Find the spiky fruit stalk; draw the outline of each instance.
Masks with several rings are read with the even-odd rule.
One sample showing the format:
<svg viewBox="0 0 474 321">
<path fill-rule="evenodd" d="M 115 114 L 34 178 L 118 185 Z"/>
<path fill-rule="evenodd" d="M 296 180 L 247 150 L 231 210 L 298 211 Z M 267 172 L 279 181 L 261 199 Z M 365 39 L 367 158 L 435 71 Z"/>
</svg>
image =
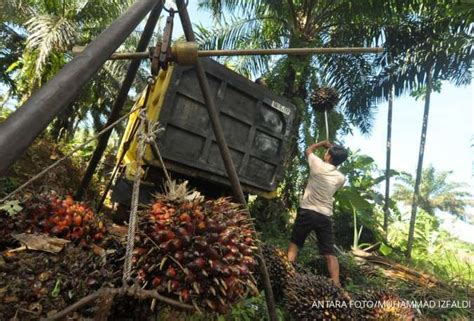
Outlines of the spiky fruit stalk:
<svg viewBox="0 0 474 321">
<path fill-rule="evenodd" d="M 168 184 L 167 194 L 158 196 L 149 210 L 140 217 L 138 237 L 136 244 L 137 249 L 143 249 L 142 253 L 148 253 L 151 249 L 155 249 L 152 255 L 134 253 L 136 257 L 135 276 L 140 283 L 147 288 L 155 288 L 159 292 L 184 302 L 195 304 L 200 308 L 222 313 L 226 312 L 232 304 L 256 288 L 251 275 L 256 263 L 254 256 L 256 249 L 255 242 L 247 213 L 227 198 L 206 201 L 199 195 L 193 195 L 179 184 Z M 151 269 L 154 265 L 159 267 Z"/>
<path fill-rule="evenodd" d="M 292 316 L 298 320 L 331 320 L 336 319 L 351 320 L 355 319 L 356 313 L 348 298 L 345 296 L 343 291 L 326 278 L 318 275 L 310 274 L 298 273 L 295 277 L 289 280 L 285 288 L 285 306 Z"/>
</svg>

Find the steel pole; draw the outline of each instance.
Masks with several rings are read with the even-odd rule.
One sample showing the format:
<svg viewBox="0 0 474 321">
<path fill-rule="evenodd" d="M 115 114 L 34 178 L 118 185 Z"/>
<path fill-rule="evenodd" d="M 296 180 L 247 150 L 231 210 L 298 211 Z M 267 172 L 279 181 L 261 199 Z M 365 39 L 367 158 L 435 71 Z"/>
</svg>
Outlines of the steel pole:
<svg viewBox="0 0 474 321">
<path fill-rule="evenodd" d="M 297 55 L 320 54 L 352 54 L 375 53 L 380 53 L 384 51 L 384 47 L 371 47 L 367 48 L 361 47 L 342 47 L 338 48 L 286 48 L 264 49 L 253 49 L 231 50 L 203 50 L 198 51 L 198 57 L 217 56 L 232 56 L 255 55 Z"/>
<path fill-rule="evenodd" d="M 208 112 L 215 137 L 232 187 L 235 197 L 243 206 L 248 207 L 230 154 L 230 152 L 226 142 L 224 134 L 209 86 L 207 78 L 203 66 L 198 58 L 195 66 L 198 79 Z M 275 302 L 268 273 L 260 245 L 258 247 L 259 266 L 263 277 L 268 314 L 271 321 L 277 321 Z M 185 36 L 188 41 L 195 41 L 195 37 L 184 0 L 177 0 L 176 2 L 179 12 L 180 18 Z"/>
<path fill-rule="evenodd" d="M 329 137 L 329 130 L 328 117 L 327 110 L 324 111 L 325 121 L 326 136 L 326 140 L 330 141 L 328 140 L 330 139 Z"/>
<path fill-rule="evenodd" d="M 124 41 L 146 15 L 156 4 L 157 0 L 141 0 L 136 2 L 123 14 L 116 20 L 77 56 L 60 70 L 55 77 L 48 82 L 30 97 L 25 103 L 0 125 L 0 174 L 5 172 L 23 153 L 38 135 L 44 130 L 57 114 L 69 105 L 75 98 L 83 86 L 97 71 L 110 56 Z"/>
<path fill-rule="evenodd" d="M 225 140 L 224 133 L 214 101 L 210 93 L 211 92 L 205 72 L 204 68 L 199 60 L 197 60 L 195 67 L 200 87 L 203 95 L 214 133 L 224 164 L 226 170 L 229 178 L 234 195 L 237 201 L 246 206 L 246 201 L 243 192 L 241 188 L 239 179 L 232 160 L 229 149 Z M 183 1 L 177 1 L 179 13 L 184 33 L 187 41 L 195 41 L 195 36 L 193 31 L 191 22 Z"/>
<path fill-rule="evenodd" d="M 197 57 L 225 56 L 234 56 L 257 55 L 297 55 L 320 54 L 356 54 L 379 53 L 384 51 L 384 47 L 339 47 L 335 48 L 286 48 L 264 49 L 254 49 L 232 50 L 197 50 Z M 117 52 L 112 54 L 109 58 L 109 60 L 121 60 L 150 59 L 150 53 L 146 51 L 137 51 L 135 52 Z M 73 49 L 73 55 L 82 51 L 81 47 L 77 47 Z"/>
<path fill-rule="evenodd" d="M 129 67 L 111 111 L 107 123 L 103 126 L 106 127 L 118 119 L 127 99 L 129 91 L 135 78 L 141 62 L 140 60 L 134 60 L 130 62 Z M 90 182 L 100 160 L 107 146 L 112 130 L 106 133 L 99 138 L 97 146 L 91 158 L 81 183 L 76 193 L 76 199 L 82 199 L 83 195 L 87 188 Z M 146 49 L 151 39 L 156 25 L 161 13 L 162 7 L 162 1 L 158 1 L 149 16 L 142 34 L 135 51 L 141 51 Z"/>
</svg>

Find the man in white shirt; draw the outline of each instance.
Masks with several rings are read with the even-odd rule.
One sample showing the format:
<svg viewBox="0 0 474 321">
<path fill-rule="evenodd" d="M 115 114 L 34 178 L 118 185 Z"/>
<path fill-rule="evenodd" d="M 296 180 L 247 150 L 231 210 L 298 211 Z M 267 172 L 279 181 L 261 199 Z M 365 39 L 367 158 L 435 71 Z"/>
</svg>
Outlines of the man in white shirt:
<svg viewBox="0 0 474 321">
<path fill-rule="evenodd" d="M 340 287 L 339 274 L 339 266 L 337 258 L 334 251 L 334 239 L 332 215 L 333 213 L 333 196 L 338 189 L 342 187 L 345 181 L 344 175 L 338 171 L 336 167 L 346 160 L 348 155 L 347 150 L 341 146 L 333 145 L 328 141 L 323 141 L 312 145 L 306 149 L 306 155 L 308 160 L 310 171 L 308 181 L 293 228 L 290 244 L 288 250 L 288 258 L 290 262 L 294 262 L 297 256 L 298 248 L 303 247 L 305 240 L 311 231 L 315 231 L 318 241 L 318 245 L 320 254 L 325 256 L 331 278 L 336 285 Z M 323 147 L 328 149 L 322 160 L 313 153 L 314 149 Z"/>
</svg>

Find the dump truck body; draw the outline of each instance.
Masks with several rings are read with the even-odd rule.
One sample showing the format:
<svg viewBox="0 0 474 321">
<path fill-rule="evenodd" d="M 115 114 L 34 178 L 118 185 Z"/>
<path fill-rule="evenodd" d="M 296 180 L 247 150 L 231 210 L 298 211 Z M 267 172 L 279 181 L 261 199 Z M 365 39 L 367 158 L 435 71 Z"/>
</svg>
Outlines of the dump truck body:
<svg viewBox="0 0 474 321">
<path fill-rule="evenodd" d="M 211 59 L 203 59 L 203 63 L 214 100 L 218 109 L 220 119 L 235 167 L 244 191 L 248 193 L 270 193 L 275 191 L 283 175 L 283 164 L 286 159 L 290 133 L 294 118 L 295 107 L 283 98 L 276 95 L 267 88 L 252 82 Z M 151 89 L 147 103 L 148 118 L 153 121 L 158 121 L 165 130 L 156 139 L 165 162 L 167 169 L 183 177 L 188 177 L 217 186 L 229 186 L 229 182 L 214 135 L 194 67 L 175 65 L 160 73 Z M 125 176 L 130 180 L 136 167 L 135 157 L 137 142 L 133 129 L 137 122 L 137 114 L 131 116 L 122 142 L 121 151 L 126 140 L 130 139 L 131 143 L 123 163 L 127 168 Z M 151 169 L 162 167 L 157 157 L 148 147 L 144 161 Z M 144 103 L 144 93 L 136 104 Z"/>
</svg>

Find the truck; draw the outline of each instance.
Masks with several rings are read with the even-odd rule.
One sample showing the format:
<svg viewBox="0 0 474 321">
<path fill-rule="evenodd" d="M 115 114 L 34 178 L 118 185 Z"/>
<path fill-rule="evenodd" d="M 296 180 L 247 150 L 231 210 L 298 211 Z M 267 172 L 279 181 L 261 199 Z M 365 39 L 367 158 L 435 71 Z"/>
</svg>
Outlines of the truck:
<svg viewBox="0 0 474 321">
<path fill-rule="evenodd" d="M 295 106 L 263 85 L 255 83 L 212 59 L 202 59 L 203 64 L 224 132 L 226 141 L 244 193 L 261 195 L 268 198 L 274 196 L 279 183 L 283 177 L 283 165 L 288 154 L 291 132 L 295 116 Z M 191 186 L 210 196 L 230 195 L 230 187 L 225 168 L 215 139 L 199 84 L 194 66 L 184 66 L 171 64 L 166 70 L 161 70 L 151 87 L 145 103 L 146 90 L 142 93 L 135 106 L 146 104 L 147 119 L 154 122 L 158 121 L 162 131 L 155 140 L 166 166 L 174 178 L 189 180 Z M 129 204 L 133 177 L 137 169 L 136 152 L 138 144 L 136 129 L 139 121 L 138 111 L 130 116 L 118 153 L 120 172 L 113 189 L 112 200 L 120 204 Z M 153 193 L 157 191 L 163 180 L 163 170 L 157 153 L 148 145 L 144 157 L 143 183 L 140 202 L 147 203 Z"/>
</svg>

